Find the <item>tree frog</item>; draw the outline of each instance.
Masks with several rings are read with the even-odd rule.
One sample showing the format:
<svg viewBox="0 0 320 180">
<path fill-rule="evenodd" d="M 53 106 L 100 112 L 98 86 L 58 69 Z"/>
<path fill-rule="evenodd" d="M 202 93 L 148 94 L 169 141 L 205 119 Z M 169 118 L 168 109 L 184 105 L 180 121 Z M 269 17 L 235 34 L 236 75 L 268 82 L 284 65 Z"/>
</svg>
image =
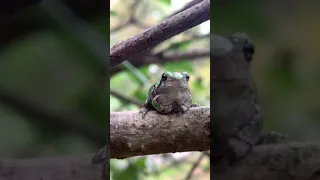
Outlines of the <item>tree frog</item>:
<svg viewBox="0 0 320 180">
<path fill-rule="evenodd" d="M 147 113 L 151 110 L 155 110 L 160 113 L 163 114 L 176 113 L 180 114 L 188 111 L 190 107 L 196 107 L 200 105 L 196 104 L 192 104 L 192 98 L 190 89 L 188 83 L 190 78 L 188 72 L 164 72 L 161 77 L 160 81 L 152 85 L 149 89 L 148 93 L 148 97 L 145 103 L 143 108 L 138 112 L 142 114 L 143 119 Z"/>
</svg>

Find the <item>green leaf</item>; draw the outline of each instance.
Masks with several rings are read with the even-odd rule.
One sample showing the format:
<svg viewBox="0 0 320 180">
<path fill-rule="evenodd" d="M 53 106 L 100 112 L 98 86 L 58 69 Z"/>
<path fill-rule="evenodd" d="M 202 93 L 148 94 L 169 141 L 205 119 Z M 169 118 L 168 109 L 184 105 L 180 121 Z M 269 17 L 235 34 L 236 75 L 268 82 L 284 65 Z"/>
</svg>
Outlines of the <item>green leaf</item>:
<svg viewBox="0 0 320 180">
<path fill-rule="evenodd" d="M 183 60 L 185 61 L 175 62 L 169 62 L 165 64 L 166 70 L 167 71 L 174 71 L 183 72 L 187 72 L 189 73 L 194 71 L 192 62 L 188 60 Z"/>
<path fill-rule="evenodd" d="M 171 4 L 171 0 L 159 0 L 161 3 L 167 6 L 170 6 Z"/>
<path fill-rule="evenodd" d="M 198 90 L 196 91 L 204 90 L 204 87 L 202 83 L 202 80 L 198 78 L 194 83 L 193 85 L 193 89 Z"/>
<path fill-rule="evenodd" d="M 139 178 L 139 172 L 136 166 L 130 164 L 127 168 L 123 170 L 112 168 L 112 178 L 115 180 L 123 180 L 127 179 L 134 180 L 138 180 Z"/>
<path fill-rule="evenodd" d="M 140 88 L 141 89 L 137 89 L 134 94 L 134 97 L 138 99 L 142 102 L 145 102 L 148 96 L 148 92 L 143 90 Z"/>
<path fill-rule="evenodd" d="M 171 44 L 170 45 L 167 49 L 168 50 L 173 50 L 180 49 L 185 50 L 191 45 L 192 41 L 193 40 L 185 40 L 187 41 L 179 42 L 175 42 Z"/>
<path fill-rule="evenodd" d="M 140 169 L 145 169 L 146 167 L 146 158 L 142 157 L 142 158 L 137 159 L 136 164 Z"/>
</svg>

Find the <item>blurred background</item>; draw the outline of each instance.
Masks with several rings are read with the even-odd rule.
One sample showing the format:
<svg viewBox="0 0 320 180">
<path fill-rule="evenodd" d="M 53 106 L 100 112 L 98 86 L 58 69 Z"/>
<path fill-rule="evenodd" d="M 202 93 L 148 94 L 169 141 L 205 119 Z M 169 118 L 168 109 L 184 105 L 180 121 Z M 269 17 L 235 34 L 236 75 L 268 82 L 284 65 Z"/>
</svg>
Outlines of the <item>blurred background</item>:
<svg viewBox="0 0 320 180">
<path fill-rule="evenodd" d="M 210 21 L 201 24 L 162 43 L 156 47 L 131 58 L 130 61 L 125 61 L 121 66 L 112 68 L 110 70 L 111 77 L 110 82 L 110 112 L 139 110 L 147 98 L 147 93 L 150 86 L 159 81 L 163 72 L 168 71 L 188 72 L 190 76 L 189 86 L 192 92 L 193 102 L 205 106 L 210 105 L 210 76 L 209 45 Z M 206 153 L 192 152 L 181 153 L 154 155 L 135 157 L 122 160 L 111 159 L 111 164 L 110 166 L 112 179 L 117 180 L 125 179 L 170 180 L 209 179 L 209 170 L 210 168 L 209 157 Z M 110 0 L 110 41 L 111 47 L 117 43 L 133 36 L 160 22 L 181 9 L 191 1 L 189 0 L 157 0 L 153 1 L 143 0 Z"/>
<path fill-rule="evenodd" d="M 211 11 L 212 15 L 211 18 L 213 27 L 210 32 L 221 35 L 229 35 L 234 32 L 245 32 L 251 37 L 256 48 L 256 53 L 253 60 L 252 67 L 253 76 L 256 82 L 261 102 L 261 107 L 264 119 L 264 128 L 269 131 L 273 130 L 285 133 L 289 135 L 289 139 L 295 141 L 305 141 L 320 140 L 320 97 L 318 94 L 320 90 L 320 73 L 319 69 L 320 65 L 320 55 L 319 51 L 320 43 L 320 12 L 318 9 L 320 2 L 315 0 L 305 1 L 291 1 L 285 0 L 281 1 L 267 0 L 262 1 L 254 0 L 248 0 L 244 1 L 232 0 L 225 1 L 213 0 L 214 7 Z"/>
<path fill-rule="evenodd" d="M 93 153 L 105 144 L 108 132 L 109 118 L 109 112 L 108 91 L 106 83 L 106 66 L 109 52 L 108 37 L 108 24 L 109 18 L 106 14 L 105 1 L 82 1 L 72 0 L 58 1 L 44 0 L 37 4 L 33 4 L 28 1 L 24 3 L 1 2 L 0 32 L 0 159 L 9 158 L 30 158 Z M 28 3 L 32 4 L 27 7 Z"/>
</svg>

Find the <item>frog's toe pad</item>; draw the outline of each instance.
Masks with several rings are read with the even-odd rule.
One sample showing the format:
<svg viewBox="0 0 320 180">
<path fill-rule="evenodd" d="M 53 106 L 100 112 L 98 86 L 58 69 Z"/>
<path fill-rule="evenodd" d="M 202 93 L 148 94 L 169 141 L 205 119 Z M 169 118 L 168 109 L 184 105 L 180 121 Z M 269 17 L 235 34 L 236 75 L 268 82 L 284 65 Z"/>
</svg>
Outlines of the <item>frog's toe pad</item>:
<svg viewBox="0 0 320 180">
<path fill-rule="evenodd" d="M 199 107 L 201 105 L 199 104 L 194 103 L 193 105 L 192 103 L 190 107 Z"/>
<path fill-rule="evenodd" d="M 147 108 L 143 108 L 139 110 L 139 113 L 142 114 L 142 118 L 144 118 L 146 114 L 147 114 L 149 110 Z"/>
</svg>

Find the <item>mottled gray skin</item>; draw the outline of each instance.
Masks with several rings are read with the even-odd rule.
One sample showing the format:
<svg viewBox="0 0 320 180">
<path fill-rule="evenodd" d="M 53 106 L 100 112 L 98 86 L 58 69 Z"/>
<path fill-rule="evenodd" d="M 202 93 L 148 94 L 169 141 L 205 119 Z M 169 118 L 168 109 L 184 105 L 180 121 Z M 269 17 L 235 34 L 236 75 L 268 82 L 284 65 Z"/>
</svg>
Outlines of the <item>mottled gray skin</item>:
<svg viewBox="0 0 320 180">
<path fill-rule="evenodd" d="M 180 114 L 186 112 L 190 107 L 199 106 L 192 103 L 191 91 L 188 85 L 189 77 L 188 73 L 184 72 L 180 73 L 181 72 L 164 72 L 162 75 L 161 80 L 150 87 L 148 94 L 148 97 L 143 108 L 138 112 L 142 113 L 143 119 L 147 113 L 151 110 L 155 110 L 161 114 L 178 113 Z"/>
<path fill-rule="evenodd" d="M 262 128 L 262 119 L 255 84 L 250 69 L 250 65 L 254 52 L 254 48 L 247 35 L 242 33 L 237 33 L 230 37 L 226 38 L 219 36 L 211 37 L 211 74 L 211 98 L 212 102 L 211 109 L 212 125 L 211 123 L 212 147 L 211 152 L 213 163 L 218 165 L 221 161 L 226 160 L 231 164 L 247 156 L 252 151 L 252 147 L 259 142 Z"/>
</svg>

